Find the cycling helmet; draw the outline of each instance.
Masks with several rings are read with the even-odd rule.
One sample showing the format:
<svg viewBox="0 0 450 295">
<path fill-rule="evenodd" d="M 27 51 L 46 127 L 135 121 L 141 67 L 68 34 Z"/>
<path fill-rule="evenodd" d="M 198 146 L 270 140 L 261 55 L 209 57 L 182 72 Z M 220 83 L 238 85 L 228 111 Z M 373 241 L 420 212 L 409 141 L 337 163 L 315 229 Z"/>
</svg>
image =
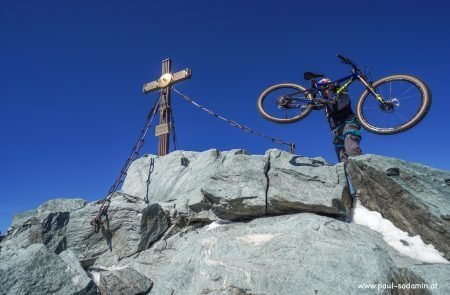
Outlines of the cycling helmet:
<svg viewBox="0 0 450 295">
<path fill-rule="evenodd" d="M 332 82 L 331 81 L 331 79 L 327 78 L 323 78 L 317 82 L 320 84 L 324 84 Z"/>
</svg>

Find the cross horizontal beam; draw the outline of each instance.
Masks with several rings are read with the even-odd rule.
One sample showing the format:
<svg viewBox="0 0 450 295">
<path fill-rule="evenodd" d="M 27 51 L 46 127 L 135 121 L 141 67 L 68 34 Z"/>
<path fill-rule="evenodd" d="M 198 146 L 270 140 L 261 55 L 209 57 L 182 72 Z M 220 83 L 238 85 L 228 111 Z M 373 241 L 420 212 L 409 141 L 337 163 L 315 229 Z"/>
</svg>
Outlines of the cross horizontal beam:
<svg viewBox="0 0 450 295">
<path fill-rule="evenodd" d="M 192 74 L 191 69 L 188 68 L 181 71 L 177 72 L 173 74 L 165 75 L 161 76 L 160 79 L 147 83 L 143 86 L 143 93 L 146 94 L 155 90 L 171 86 L 172 85 L 177 83 L 191 78 Z M 168 79 L 171 81 L 166 81 Z"/>
</svg>

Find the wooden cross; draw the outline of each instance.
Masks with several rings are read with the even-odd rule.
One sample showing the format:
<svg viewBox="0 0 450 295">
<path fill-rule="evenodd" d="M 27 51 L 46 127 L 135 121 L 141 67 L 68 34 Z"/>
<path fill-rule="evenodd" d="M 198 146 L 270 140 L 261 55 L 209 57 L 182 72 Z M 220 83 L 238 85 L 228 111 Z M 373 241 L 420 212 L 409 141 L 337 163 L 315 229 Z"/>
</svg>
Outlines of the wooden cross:
<svg viewBox="0 0 450 295">
<path fill-rule="evenodd" d="M 169 153 L 169 143 L 171 124 L 171 86 L 174 84 L 182 81 L 191 78 L 191 71 L 189 68 L 172 74 L 172 63 L 170 59 L 165 59 L 162 63 L 162 76 L 157 80 L 148 83 L 143 86 L 143 90 L 144 94 L 160 89 L 160 112 L 159 125 L 156 126 L 155 135 L 159 137 L 158 144 L 158 156 L 163 156 Z"/>
</svg>

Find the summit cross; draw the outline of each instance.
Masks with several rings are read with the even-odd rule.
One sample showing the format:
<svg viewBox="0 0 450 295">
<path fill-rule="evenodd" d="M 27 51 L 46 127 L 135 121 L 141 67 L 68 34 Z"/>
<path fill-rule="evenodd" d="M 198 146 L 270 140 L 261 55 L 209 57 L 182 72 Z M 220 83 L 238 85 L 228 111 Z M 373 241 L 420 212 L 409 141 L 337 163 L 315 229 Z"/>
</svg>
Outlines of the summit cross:
<svg viewBox="0 0 450 295">
<path fill-rule="evenodd" d="M 172 62 L 169 58 L 162 61 L 162 76 L 157 80 L 147 83 L 143 87 L 144 94 L 160 89 L 160 112 L 159 125 L 156 126 L 155 132 L 155 136 L 158 136 L 158 156 L 163 156 L 169 153 L 169 142 L 171 126 L 172 115 L 171 112 L 171 87 L 172 85 L 187 79 L 191 78 L 191 70 L 188 68 L 172 74 Z"/>
</svg>

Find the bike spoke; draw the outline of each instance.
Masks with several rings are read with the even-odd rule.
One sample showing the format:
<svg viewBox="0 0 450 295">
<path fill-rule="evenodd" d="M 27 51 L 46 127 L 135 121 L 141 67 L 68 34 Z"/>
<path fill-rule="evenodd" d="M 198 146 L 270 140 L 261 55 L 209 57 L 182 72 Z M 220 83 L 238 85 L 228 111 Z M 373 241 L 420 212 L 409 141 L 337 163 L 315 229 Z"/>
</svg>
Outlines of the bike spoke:
<svg viewBox="0 0 450 295">
<path fill-rule="evenodd" d="M 392 99 L 392 82 L 390 82 L 389 85 L 390 90 L 389 93 L 389 99 Z"/>
<path fill-rule="evenodd" d="M 400 123 L 403 124 L 405 123 L 409 120 L 403 115 L 402 115 L 400 111 L 399 111 L 395 113 L 397 116 L 402 118 L 404 120 Z M 399 123 L 397 126 L 400 125 Z"/>
<path fill-rule="evenodd" d="M 411 89 L 415 88 L 415 85 L 410 86 L 404 93 L 400 94 L 403 95 L 410 91 Z"/>
<path fill-rule="evenodd" d="M 415 111 L 413 109 L 412 111 L 410 107 L 404 107 L 403 105 L 402 110 L 405 110 L 409 112 L 407 113 L 413 113 L 414 115 Z"/>
<path fill-rule="evenodd" d="M 387 126 L 390 126 L 389 121 L 390 116 L 387 116 Z"/>
<path fill-rule="evenodd" d="M 408 98 L 421 96 L 421 94 L 415 94 L 417 95 L 412 95 L 404 97 L 401 98 L 402 99 L 404 99 Z M 400 100 L 400 97 L 399 99 Z"/>
</svg>

